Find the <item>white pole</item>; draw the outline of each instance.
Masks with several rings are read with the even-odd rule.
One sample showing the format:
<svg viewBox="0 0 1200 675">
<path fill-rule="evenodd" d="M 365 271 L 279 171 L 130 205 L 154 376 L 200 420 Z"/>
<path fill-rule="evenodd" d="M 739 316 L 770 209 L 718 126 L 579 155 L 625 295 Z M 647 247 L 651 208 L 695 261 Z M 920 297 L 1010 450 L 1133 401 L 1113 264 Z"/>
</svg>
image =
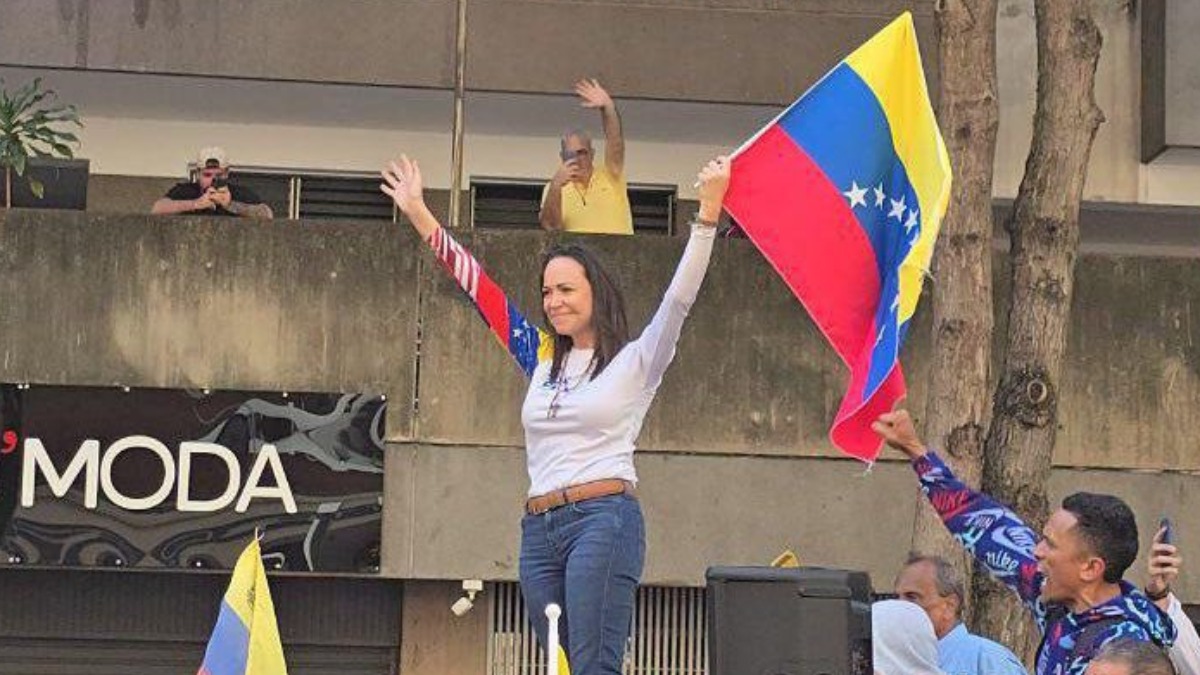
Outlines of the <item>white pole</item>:
<svg viewBox="0 0 1200 675">
<path fill-rule="evenodd" d="M 547 671 L 548 675 L 559 675 L 559 659 L 560 643 L 558 629 L 558 622 L 561 615 L 561 609 L 558 604 L 552 603 L 546 606 L 545 611 L 548 622 Z"/>
</svg>

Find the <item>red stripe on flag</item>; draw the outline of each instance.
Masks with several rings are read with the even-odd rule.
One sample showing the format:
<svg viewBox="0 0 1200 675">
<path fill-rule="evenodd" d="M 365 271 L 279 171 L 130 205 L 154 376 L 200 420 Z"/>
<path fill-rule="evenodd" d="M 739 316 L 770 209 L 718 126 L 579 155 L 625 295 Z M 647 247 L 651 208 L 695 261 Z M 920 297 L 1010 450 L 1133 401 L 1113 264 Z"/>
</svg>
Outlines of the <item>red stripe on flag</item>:
<svg viewBox="0 0 1200 675">
<path fill-rule="evenodd" d="M 903 394 L 905 384 L 897 366 L 870 401 L 860 401 L 871 356 L 868 341 L 875 338 L 875 313 L 880 292 L 878 265 L 872 245 L 851 210 L 847 199 L 803 150 L 779 126 L 770 127 L 733 160 L 731 183 L 723 204 L 792 290 L 845 363 L 851 368 L 851 383 L 831 432 L 831 440 L 849 454 L 870 461 L 877 455 L 881 440 L 869 427 L 879 413 L 890 410 L 896 399 Z"/>
<path fill-rule="evenodd" d="M 831 441 L 848 454 L 868 462 L 874 461 L 882 445 L 882 440 L 870 427 L 881 414 L 892 411 L 897 401 L 906 395 L 905 382 L 900 364 L 896 362 L 892 370 L 869 399 L 860 400 L 870 368 L 868 352 L 859 365 L 852 366 L 851 382 L 846 395 L 843 399 L 830 432 Z"/>
<path fill-rule="evenodd" d="M 733 161 L 731 182 L 723 204 L 787 283 L 848 366 L 862 354 L 864 336 L 870 334 L 880 288 L 875 254 L 867 237 L 848 207 L 847 200 L 795 142 L 779 127 L 772 126 Z"/>
</svg>

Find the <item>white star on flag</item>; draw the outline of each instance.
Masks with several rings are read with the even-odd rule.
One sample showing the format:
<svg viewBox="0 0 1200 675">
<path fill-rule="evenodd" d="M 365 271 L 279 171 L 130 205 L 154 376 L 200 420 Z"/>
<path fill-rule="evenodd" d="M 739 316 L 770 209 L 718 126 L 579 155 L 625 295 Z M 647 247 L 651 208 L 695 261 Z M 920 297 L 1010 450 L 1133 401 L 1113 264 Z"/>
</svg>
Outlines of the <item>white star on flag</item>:
<svg viewBox="0 0 1200 675">
<path fill-rule="evenodd" d="M 902 196 L 900 200 L 889 200 L 891 204 L 891 210 L 888 215 L 887 218 L 896 218 L 898 222 L 903 220 L 905 209 L 906 211 L 905 197 Z"/>
<path fill-rule="evenodd" d="M 885 194 L 882 188 L 882 183 L 881 183 L 873 189 L 874 194 L 875 198 L 875 207 L 882 209 L 884 205 Z"/>
<path fill-rule="evenodd" d="M 918 225 L 918 211 L 915 209 L 910 209 L 908 217 L 904 224 L 906 232 L 911 232 L 913 228 Z"/>
<path fill-rule="evenodd" d="M 878 334 L 876 344 L 877 345 L 883 342 L 886 334 L 886 327 L 881 327 Z"/>
<path fill-rule="evenodd" d="M 858 206 L 866 207 L 865 197 L 867 192 L 867 189 L 859 187 L 856 181 L 852 181 L 852 186 L 850 190 L 843 193 L 849 200 L 852 209 Z"/>
</svg>

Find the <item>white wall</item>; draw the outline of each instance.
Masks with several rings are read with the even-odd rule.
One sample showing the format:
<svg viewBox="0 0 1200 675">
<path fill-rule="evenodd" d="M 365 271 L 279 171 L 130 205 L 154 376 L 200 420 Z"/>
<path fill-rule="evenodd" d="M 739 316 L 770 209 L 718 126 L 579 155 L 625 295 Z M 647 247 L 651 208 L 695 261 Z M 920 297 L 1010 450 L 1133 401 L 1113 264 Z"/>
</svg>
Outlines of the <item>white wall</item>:
<svg viewBox="0 0 1200 675">
<path fill-rule="evenodd" d="M 420 158 L 434 188 L 448 186 L 451 134 L 369 129 L 347 129 L 328 127 L 217 123 L 195 120 L 120 119 L 85 116 L 79 155 L 90 159 L 92 173 L 146 176 L 183 176 L 200 147 L 219 144 L 226 150 L 233 165 L 377 172 L 390 157 L 402 150 Z"/>
<path fill-rule="evenodd" d="M 1096 0 L 1093 4 L 1104 42 L 1097 72 L 1095 97 L 1106 118 L 1095 139 L 1084 197 L 1088 200 L 1200 206 L 1200 148 L 1173 148 L 1148 165 L 1140 163 L 1140 33 L 1137 17 L 1124 3 Z M 1036 49 L 1032 0 L 1001 0 L 998 24 L 998 71 L 1001 123 L 996 153 L 994 195 L 1012 198 L 1017 193 L 1030 143 L 1036 90 Z M 1177 72 L 1182 55 L 1200 53 L 1200 49 L 1186 39 L 1185 27 L 1200 23 L 1200 2 L 1172 2 L 1170 22 L 1192 17 L 1183 24 L 1168 28 L 1168 104 L 1173 108 L 1168 117 L 1173 142 L 1182 142 L 1188 123 L 1200 129 L 1200 122 L 1190 119 L 1187 112 L 1200 108 L 1200 89 L 1195 84 L 1196 74 L 1170 73 L 1173 63 Z"/>
<path fill-rule="evenodd" d="M 445 190 L 451 183 L 451 133 L 395 131 L 391 130 L 219 123 L 191 120 L 184 121 L 85 117 L 80 156 L 90 158 L 92 173 L 143 176 L 182 176 L 200 148 L 209 145 L 222 145 L 234 166 L 248 166 L 374 172 L 402 151 L 419 159 L 428 187 Z M 558 137 L 471 135 L 465 140 L 466 177 L 479 176 L 546 179 L 557 168 Z M 630 181 L 679 185 L 681 197 L 694 197 L 693 180 L 702 163 L 733 146 L 631 141 L 626 151 Z"/>
<path fill-rule="evenodd" d="M 452 106 L 449 92 L 313 85 L 186 78 L 8 68 L 0 73 L 25 77 L 41 74 L 86 113 L 81 154 L 91 159 L 93 173 L 179 177 L 199 147 L 215 143 L 225 146 L 235 165 L 374 172 L 401 149 L 421 159 L 429 186 L 445 190 L 450 184 Z M 1105 40 L 1097 75 L 1096 98 L 1106 117 L 1094 143 L 1085 199 L 1199 205 L 1200 151 L 1174 150 L 1149 166 L 1140 164 L 1139 134 L 1140 40 L 1137 18 L 1126 3 L 1096 0 L 1094 7 Z M 739 144 L 777 111 L 759 106 L 725 106 L 670 102 L 620 100 L 628 141 L 628 171 L 631 182 L 676 184 L 683 198 L 693 197 L 692 177 L 702 162 Z M 471 93 L 467 100 L 466 175 L 545 179 L 557 163 L 557 135 L 569 127 L 583 127 L 600 137 L 598 114 L 580 109 L 574 96 L 535 96 Z M 1032 133 L 1036 78 L 1033 0 L 1001 0 L 998 24 L 998 78 L 1001 119 L 995 166 L 994 195 L 1011 198 L 1018 190 Z M 208 111 L 194 99 L 198 85 L 224 104 Z M 244 123 L 262 119 L 283 120 L 275 124 Z"/>
<path fill-rule="evenodd" d="M 498 177 L 547 179 L 558 167 L 559 138 L 555 136 L 528 137 L 498 136 L 471 136 L 466 139 L 465 172 L 467 177 Z M 675 185 L 681 198 L 690 199 L 695 198 L 694 184 L 696 175 L 703 164 L 720 154 L 733 151 L 735 144 L 715 145 L 645 141 L 628 141 L 626 152 L 626 166 L 627 178 L 630 182 Z M 603 142 L 595 141 L 597 152 L 602 152 Z"/>
<path fill-rule="evenodd" d="M 1085 192 L 1085 200 L 1133 202 L 1139 199 L 1139 57 L 1139 35 L 1136 15 L 1126 10 L 1121 3 L 1096 1 L 1093 5 L 1104 43 L 1097 71 L 1095 97 L 1106 118 L 1095 139 Z M 1033 2 L 1029 0 L 1002 0 L 999 8 L 997 49 L 1000 125 L 996 155 L 994 192 L 995 196 L 1014 197 L 1018 190 L 1032 136 L 1032 123 L 1036 100 L 1036 44 Z"/>
<path fill-rule="evenodd" d="M 1200 3 L 1193 0 L 1171 0 L 1166 3 L 1166 37 L 1167 41 L 1166 84 L 1166 103 L 1167 107 L 1166 134 L 1168 144 L 1200 146 L 1200 70 L 1196 66 L 1200 61 L 1200 41 L 1194 38 L 1200 32 Z"/>
<path fill-rule="evenodd" d="M 1168 150 L 1151 164 L 1141 166 L 1139 201 L 1149 203 L 1200 206 L 1200 148 L 1174 148 Z"/>
</svg>

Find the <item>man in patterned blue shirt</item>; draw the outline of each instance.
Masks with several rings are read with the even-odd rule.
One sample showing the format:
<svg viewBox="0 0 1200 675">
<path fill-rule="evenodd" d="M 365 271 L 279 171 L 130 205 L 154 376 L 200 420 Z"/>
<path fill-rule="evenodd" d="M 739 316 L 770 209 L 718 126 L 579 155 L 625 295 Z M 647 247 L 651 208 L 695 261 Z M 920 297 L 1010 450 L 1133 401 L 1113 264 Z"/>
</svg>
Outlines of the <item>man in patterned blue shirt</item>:
<svg viewBox="0 0 1200 675">
<path fill-rule="evenodd" d="M 1138 544 L 1137 526 L 1132 512 L 1124 502 L 1113 496 L 1078 492 L 1063 500 L 1062 507 L 1051 515 L 1039 536 L 1008 508 L 964 485 L 935 453 L 927 449 L 917 435 L 911 418 L 905 410 L 882 414 L 872 427 L 889 445 L 909 456 L 924 493 L 950 532 L 995 578 L 1016 591 L 1042 631 L 1035 669 L 1036 675 L 1082 675 L 1099 649 L 1107 642 L 1125 638 L 1170 647 L 1177 633 L 1171 620 L 1141 592 L 1121 578 L 1137 556 Z"/>
<path fill-rule="evenodd" d="M 1000 644 L 969 632 L 960 618 L 965 599 L 964 583 L 955 569 L 940 556 L 912 554 L 909 558 L 895 580 L 895 592 L 899 598 L 912 602 L 922 607 L 930 617 L 938 640 L 938 666 L 949 675 L 1028 675 L 1017 657 L 1008 649 Z"/>
</svg>

